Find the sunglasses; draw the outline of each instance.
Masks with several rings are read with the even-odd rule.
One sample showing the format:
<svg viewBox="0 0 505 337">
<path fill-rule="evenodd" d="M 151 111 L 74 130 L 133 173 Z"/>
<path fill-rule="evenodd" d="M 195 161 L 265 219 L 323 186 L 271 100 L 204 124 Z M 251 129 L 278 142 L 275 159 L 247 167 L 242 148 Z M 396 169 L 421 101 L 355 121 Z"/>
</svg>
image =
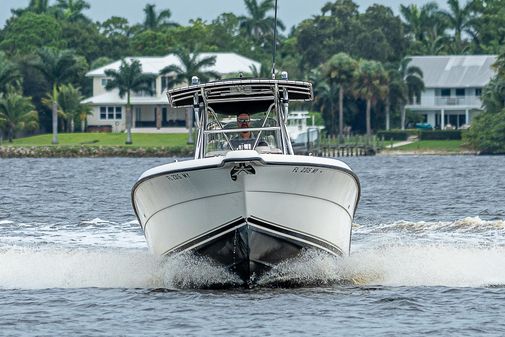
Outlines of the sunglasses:
<svg viewBox="0 0 505 337">
<path fill-rule="evenodd" d="M 240 123 L 248 123 L 250 122 L 250 118 L 239 118 L 236 120 Z"/>
</svg>

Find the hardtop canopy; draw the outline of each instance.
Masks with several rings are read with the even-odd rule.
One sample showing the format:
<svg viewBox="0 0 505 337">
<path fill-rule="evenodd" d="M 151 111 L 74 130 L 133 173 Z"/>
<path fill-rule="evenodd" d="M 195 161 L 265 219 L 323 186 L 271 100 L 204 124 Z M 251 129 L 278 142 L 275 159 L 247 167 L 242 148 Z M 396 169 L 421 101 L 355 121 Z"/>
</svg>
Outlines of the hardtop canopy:
<svg viewBox="0 0 505 337">
<path fill-rule="evenodd" d="M 202 102 L 202 95 L 204 95 L 208 104 L 217 103 L 239 102 L 250 101 L 274 101 L 275 89 L 277 83 L 280 100 L 283 96 L 284 90 L 286 90 L 290 101 L 309 101 L 313 100 L 312 84 L 308 82 L 283 80 L 253 79 L 239 79 L 237 80 L 227 80 L 211 82 L 203 84 L 193 85 L 187 87 L 172 89 L 167 91 L 169 102 L 173 107 L 188 107 L 193 106 L 195 94 L 197 94 L 199 102 Z"/>
</svg>

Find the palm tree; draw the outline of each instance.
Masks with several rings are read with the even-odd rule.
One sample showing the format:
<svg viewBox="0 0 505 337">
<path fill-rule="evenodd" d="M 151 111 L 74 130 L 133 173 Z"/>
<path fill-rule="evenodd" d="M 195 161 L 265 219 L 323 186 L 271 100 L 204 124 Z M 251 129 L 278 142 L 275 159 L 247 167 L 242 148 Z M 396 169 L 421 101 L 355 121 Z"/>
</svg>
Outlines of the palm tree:
<svg viewBox="0 0 505 337">
<path fill-rule="evenodd" d="M 175 52 L 175 54 L 178 58 L 182 66 L 174 65 L 170 65 L 164 68 L 160 71 L 160 75 L 172 75 L 172 79 L 167 87 L 169 88 L 175 85 L 183 83 L 191 84 L 193 76 L 197 76 L 201 82 L 207 82 L 211 79 L 216 79 L 220 78 L 220 74 L 214 71 L 204 69 L 214 66 L 216 61 L 216 56 L 203 56 L 199 52 L 190 53 L 186 50 L 182 49 Z M 188 144 L 193 144 L 192 131 L 193 121 L 193 114 L 190 112 L 190 117 L 188 135 Z"/>
<path fill-rule="evenodd" d="M 248 16 L 239 16 L 240 28 L 255 41 L 259 41 L 262 35 L 267 34 L 273 31 L 274 23 L 274 17 L 266 15 L 268 12 L 274 9 L 274 0 L 263 0 L 259 5 L 257 0 L 244 0 L 248 14 Z M 277 27 L 284 31 L 285 27 L 281 20 L 277 20 Z"/>
<path fill-rule="evenodd" d="M 10 88 L 6 95 L 0 98 L 0 124 L 7 134 L 9 142 L 11 142 L 17 131 L 24 130 L 34 129 L 38 128 L 38 115 L 34 108 L 33 104 L 31 102 L 31 97 L 24 97 L 11 88 Z"/>
<path fill-rule="evenodd" d="M 156 14 L 156 8 L 155 10 L 156 5 L 152 4 L 146 4 L 143 10 L 145 14 L 145 17 L 143 25 L 145 29 L 150 30 L 156 30 L 162 27 L 174 27 L 179 25 L 168 20 L 171 16 L 171 11 L 168 9 L 163 10 Z"/>
<path fill-rule="evenodd" d="M 20 16 L 24 13 L 27 12 L 33 12 L 39 14 L 45 13 L 49 12 L 51 8 L 49 5 L 49 0 L 30 0 L 29 4 L 26 8 L 16 9 L 12 9 L 11 11 L 13 15 Z"/>
<path fill-rule="evenodd" d="M 388 92 L 388 85 L 387 87 L 388 76 L 381 63 L 367 60 L 360 60 L 355 83 L 355 95 L 360 98 L 366 100 L 366 123 L 367 141 L 369 144 L 371 137 L 371 111 L 372 105 L 375 105 L 376 101 L 381 98 L 385 98 Z"/>
<path fill-rule="evenodd" d="M 388 94 L 385 99 L 385 108 L 386 126 L 386 130 L 390 130 L 390 114 L 392 106 L 400 106 L 403 102 L 407 101 L 407 97 L 404 88 L 404 83 L 403 79 L 400 74 L 397 65 L 389 64 L 385 67 L 388 74 Z"/>
<path fill-rule="evenodd" d="M 216 56 L 205 56 L 198 52 L 191 53 L 187 50 L 181 49 L 175 52 L 175 54 L 178 58 L 182 66 L 174 65 L 170 65 L 164 68 L 160 71 L 160 75 L 172 75 L 173 77 L 169 86 L 170 87 L 178 84 L 185 83 L 190 84 L 193 76 L 197 76 L 202 83 L 207 82 L 211 79 L 216 79 L 220 78 L 220 74 L 214 71 L 206 70 L 215 65 L 216 60 Z"/>
<path fill-rule="evenodd" d="M 425 89 L 423 78 L 423 72 L 419 67 L 415 66 L 408 66 L 412 59 L 407 57 L 400 62 L 400 66 L 398 70 L 399 77 L 402 79 L 402 89 L 404 93 L 402 96 L 406 98 L 402 101 L 400 101 L 401 107 L 400 111 L 401 113 L 401 129 L 404 130 L 405 128 L 405 107 L 406 103 L 412 104 L 414 100 L 419 103 L 422 91 Z"/>
<path fill-rule="evenodd" d="M 131 102 L 130 98 L 132 92 L 139 92 L 144 91 L 150 94 L 153 94 L 152 83 L 156 77 L 151 74 L 144 74 L 142 71 L 142 66 L 139 60 L 134 59 L 129 62 L 123 59 L 118 71 L 111 69 L 105 70 L 105 76 L 112 78 L 107 83 L 106 88 L 107 90 L 118 89 L 120 97 L 122 98 L 126 95 L 127 99 L 126 108 L 126 119 L 127 135 L 126 144 L 132 144 L 132 138 L 131 134 L 132 120 Z"/>
<path fill-rule="evenodd" d="M 484 88 L 482 92 L 482 105 L 485 111 L 492 113 L 497 113 L 501 111 L 505 108 L 505 79 L 499 76 L 495 76 Z"/>
<path fill-rule="evenodd" d="M 444 10 L 440 11 L 440 15 L 447 21 L 449 28 L 454 29 L 455 52 L 462 52 L 464 48 L 462 38 L 462 33 L 465 32 L 472 36 L 476 36 L 474 32 L 473 27 L 475 20 L 473 12 L 473 1 L 466 2 L 465 6 L 461 7 L 458 0 L 446 0 L 449 7 L 448 11 Z"/>
<path fill-rule="evenodd" d="M 38 59 L 34 62 L 29 64 L 39 71 L 45 78 L 52 90 L 52 94 L 48 95 L 52 98 L 52 131 L 53 133 L 52 144 L 58 144 L 58 91 L 59 85 L 66 82 L 74 75 L 78 68 L 77 62 L 73 52 L 68 50 L 56 50 L 58 49 L 44 47 L 37 51 Z"/>
<path fill-rule="evenodd" d="M 329 130 L 329 135 L 335 135 L 335 124 L 333 119 L 335 114 L 334 112 L 335 108 L 335 99 L 338 95 L 339 88 L 334 82 L 326 81 L 321 79 L 313 82 L 317 84 L 314 87 L 314 108 L 321 112 L 325 121 L 325 125 L 327 126 L 327 130 Z"/>
<path fill-rule="evenodd" d="M 76 88 L 71 84 L 66 85 L 62 84 L 59 89 L 58 103 L 61 110 L 63 116 L 67 121 L 67 130 L 70 132 L 74 132 L 75 128 L 75 119 L 79 116 L 81 112 L 80 103 L 84 98 L 81 94 L 79 88 Z"/>
<path fill-rule="evenodd" d="M 356 75 L 356 71 L 358 68 L 358 62 L 345 53 L 338 53 L 330 58 L 323 66 L 323 74 L 339 88 L 339 141 L 343 143 L 343 129 L 344 125 L 343 120 L 343 108 L 344 92 L 347 88 L 351 88 Z"/>
<path fill-rule="evenodd" d="M 80 104 L 78 109 L 78 113 L 79 119 L 81 123 L 81 132 L 86 132 L 86 125 L 87 117 L 91 115 L 93 115 L 93 111 L 92 107 L 88 104 Z"/>
<path fill-rule="evenodd" d="M 438 22 L 439 22 L 439 8 L 437 2 L 429 2 L 419 8 L 415 3 L 407 6 L 403 5 L 400 5 L 400 12 L 405 22 L 407 32 L 411 40 L 415 42 L 422 42 L 425 40 L 428 29 Z"/>
<path fill-rule="evenodd" d="M 0 51 L 0 93 L 6 93 L 9 86 L 20 87 L 22 78 L 22 76 L 19 70 L 18 66 L 8 60 L 6 54 Z"/>
<path fill-rule="evenodd" d="M 57 0 L 55 7 L 61 10 L 65 19 L 71 22 L 80 21 L 90 21 L 82 12 L 84 10 L 90 8 L 90 4 L 83 0 Z"/>
</svg>

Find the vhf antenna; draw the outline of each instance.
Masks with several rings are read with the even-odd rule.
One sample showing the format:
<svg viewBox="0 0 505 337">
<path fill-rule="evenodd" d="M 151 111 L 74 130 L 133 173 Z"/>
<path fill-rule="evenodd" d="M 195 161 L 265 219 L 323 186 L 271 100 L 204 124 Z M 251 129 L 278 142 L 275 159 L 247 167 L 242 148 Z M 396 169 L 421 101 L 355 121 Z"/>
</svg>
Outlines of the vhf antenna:
<svg viewBox="0 0 505 337">
<path fill-rule="evenodd" d="M 275 66 L 276 54 L 276 50 L 277 30 L 277 2 L 279 1 L 275 0 L 275 7 L 274 26 L 274 31 L 273 48 L 273 52 L 272 71 L 272 79 L 275 79 Z"/>
</svg>

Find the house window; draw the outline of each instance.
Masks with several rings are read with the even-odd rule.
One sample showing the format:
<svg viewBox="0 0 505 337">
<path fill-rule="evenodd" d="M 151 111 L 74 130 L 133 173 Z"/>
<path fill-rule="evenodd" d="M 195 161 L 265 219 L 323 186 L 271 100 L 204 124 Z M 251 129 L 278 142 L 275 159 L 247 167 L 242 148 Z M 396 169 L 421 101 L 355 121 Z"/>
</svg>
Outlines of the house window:
<svg viewBox="0 0 505 337">
<path fill-rule="evenodd" d="M 115 109 L 115 119 L 120 119 L 118 120 L 122 119 L 122 107 L 118 106 L 116 106 Z"/>
<path fill-rule="evenodd" d="M 162 92 L 166 90 L 167 89 L 169 89 L 174 86 L 172 85 L 174 78 L 173 76 L 164 76 L 162 77 L 161 78 L 161 90 Z"/>
<path fill-rule="evenodd" d="M 451 93 L 450 95 L 451 90 L 447 88 L 443 88 L 442 90 L 441 88 L 441 96 L 444 97 L 450 97 Z"/>
<path fill-rule="evenodd" d="M 102 86 L 105 87 L 109 81 L 108 79 L 102 79 L 101 82 Z"/>
<path fill-rule="evenodd" d="M 108 107 L 107 110 L 108 114 L 106 115 L 108 115 L 108 119 L 114 119 L 114 107 Z"/>
<path fill-rule="evenodd" d="M 105 120 L 107 116 L 106 115 L 106 107 L 100 107 L 100 119 Z"/>
<path fill-rule="evenodd" d="M 465 89 L 463 88 L 457 88 L 456 91 L 456 96 L 459 97 L 464 97 L 465 95 Z"/>
<path fill-rule="evenodd" d="M 475 96 L 480 97 L 482 94 L 482 88 L 476 88 L 475 91 Z"/>
</svg>

